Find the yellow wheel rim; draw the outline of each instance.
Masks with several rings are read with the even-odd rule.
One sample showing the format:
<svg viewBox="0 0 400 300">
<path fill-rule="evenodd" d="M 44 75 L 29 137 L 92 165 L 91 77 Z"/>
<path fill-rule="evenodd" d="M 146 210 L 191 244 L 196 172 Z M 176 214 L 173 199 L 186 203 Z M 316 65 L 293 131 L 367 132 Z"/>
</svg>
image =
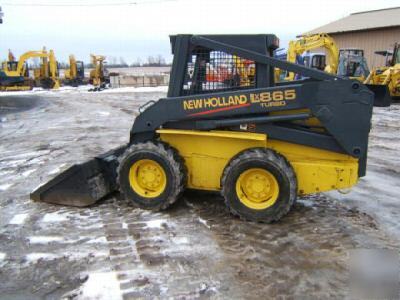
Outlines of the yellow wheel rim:
<svg viewBox="0 0 400 300">
<path fill-rule="evenodd" d="M 239 177 L 236 182 L 236 192 L 239 199 L 241 203 L 248 207 L 252 209 L 260 210 L 265 209 L 273 205 L 277 201 L 279 194 L 279 185 L 275 177 L 268 171 L 264 169 L 258 168 L 251 168 L 242 173 Z"/>
<path fill-rule="evenodd" d="M 166 187 L 167 179 L 164 169 L 162 168 L 160 164 L 153 160 L 147 159 L 143 159 L 134 163 L 131 167 L 129 173 L 129 180 L 131 188 L 136 192 L 139 196 L 147 198 L 153 198 L 157 197 L 162 194 Z"/>
</svg>

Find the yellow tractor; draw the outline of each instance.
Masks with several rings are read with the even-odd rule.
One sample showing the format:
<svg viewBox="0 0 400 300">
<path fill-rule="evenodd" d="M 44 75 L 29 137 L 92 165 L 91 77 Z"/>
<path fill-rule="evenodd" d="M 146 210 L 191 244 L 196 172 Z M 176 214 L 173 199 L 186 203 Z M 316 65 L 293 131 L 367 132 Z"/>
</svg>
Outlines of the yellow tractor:
<svg viewBox="0 0 400 300">
<path fill-rule="evenodd" d="M 40 58 L 40 66 L 34 70 L 34 78 L 35 86 L 42 87 L 48 89 L 58 89 L 60 86 L 58 67 L 58 64 L 55 57 L 53 49 L 48 52 L 45 47 L 43 47 L 43 50 L 36 53 L 39 55 L 35 56 Z"/>
<path fill-rule="evenodd" d="M 231 213 L 247 220 L 262 222 L 277 221 L 289 212 L 295 202 L 296 197 L 330 190 L 350 188 L 366 173 L 368 142 L 373 105 L 387 106 L 391 103 L 385 98 L 380 99 L 359 81 L 348 79 L 274 58 L 273 51 L 279 47 L 276 35 L 171 35 L 172 52 L 174 56 L 168 92 L 167 96 L 157 101 L 150 101 L 141 107 L 131 129 L 129 143 L 81 164 L 72 166 L 31 193 L 32 200 L 68 205 L 89 206 L 117 189 L 137 207 L 156 211 L 166 209 L 179 199 L 186 188 L 191 189 L 220 192 Z M 233 72 L 239 76 L 245 76 L 244 80 L 214 80 L 227 77 L 223 72 L 237 68 L 239 59 L 249 66 L 254 66 L 254 79 L 246 72 Z M 302 81 L 274 82 L 274 67 L 310 78 Z"/>
<path fill-rule="evenodd" d="M 70 55 L 69 58 L 69 68 L 65 70 L 64 77 L 65 77 L 65 81 L 64 81 L 67 85 L 76 86 L 80 85 L 84 83 L 84 65 L 83 61 L 78 61 L 76 60 L 74 55 Z"/>
<path fill-rule="evenodd" d="M 388 86 L 390 94 L 393 98 L 398 99 L 400 98 L 400 44 L 396 43 L 392 52 L 386 51 L 380 51 L 374 52 L 377 54 L 386 56 L 386 66 L 384 67 L 374 68 L 366 79 L 364 83 L 377 85 Z"/>
</svg>

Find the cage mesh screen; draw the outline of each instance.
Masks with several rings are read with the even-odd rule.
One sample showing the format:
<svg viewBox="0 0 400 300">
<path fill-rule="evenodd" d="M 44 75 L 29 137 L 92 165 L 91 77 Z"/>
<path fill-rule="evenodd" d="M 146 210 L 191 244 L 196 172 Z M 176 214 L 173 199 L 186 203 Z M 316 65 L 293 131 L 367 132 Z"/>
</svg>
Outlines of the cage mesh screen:
<svg viewBox="0 0 400 300">
<path fill-rule="evenodd" d="M 194 50 L 187 64 L 185 79 L 183 89 L 184 95 L 188 95 L 205 93 L 217 91 L 223 91 L 236 90 L 242 88 L 248 88 L 255 87 L 255 65 L 254 61 L 241 58 L 237 56 L 218 51 L 203 49 L 201 50 Z"/>
</svg>

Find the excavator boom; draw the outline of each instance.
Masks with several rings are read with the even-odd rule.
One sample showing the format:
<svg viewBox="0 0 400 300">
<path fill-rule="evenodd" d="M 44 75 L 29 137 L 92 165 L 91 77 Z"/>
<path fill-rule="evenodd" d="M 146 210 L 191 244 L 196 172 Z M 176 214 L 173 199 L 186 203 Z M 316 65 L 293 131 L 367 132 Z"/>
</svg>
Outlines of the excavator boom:
<svg viewBox="0 0 400 300">
<path fill-rule="evenodd" d="M 296 40 L 289 42 L 289 47 L 287 53 L 287 61 L 292 63 L 296 63 L 296 57 L 302 54 L 307 51 L 316 49 L 320 48 L 324 48 L 328 53 L 328 63 L 325 71 L 332 74 L 336 74 L 338 66 L 339 60 L 339 50 L 335 42 L 329 35 L 325 34 L 314 34 L 316 35 L 303 36 Z M 294 73 L 290 72 L 285 79 L 288 80 L 294 80 Z"/>
<path fill-rule="evenodd" d="M 4 65 L 3 71 L 6 77 L 10 78 L 14 78 L 23 77 L 26 71 L 26 63 L 28 59 L 35 58 L 40 58 L 46 61 L 44 68 L 44 73 L 50 73 L 45 76 L 50 78 L 53 84 L 53 88 L 57 88 L 60 86 L 58 76 L 57 74 L 58 70 L 57 63 L 53 49 L 48 52 L 44 49 L 40 51 L 28 51 L 21 55 L 18 61 L 17 66 L 14 70 L 10 70 L 8 66 L 8 61 Z"/>
</svg>

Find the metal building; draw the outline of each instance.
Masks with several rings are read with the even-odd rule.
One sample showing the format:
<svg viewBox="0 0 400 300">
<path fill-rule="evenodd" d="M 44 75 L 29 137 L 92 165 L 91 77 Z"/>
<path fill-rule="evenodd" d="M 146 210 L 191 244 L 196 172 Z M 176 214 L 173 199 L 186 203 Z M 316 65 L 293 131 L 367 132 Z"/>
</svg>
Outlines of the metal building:
<svg viewBox="0 0 400 300">
<path fill-rule="evenodd" d="M 391 8 L 353 13 L 353 14 L 315 29 L 303 34 L 327 33 L 334 38 L 340 48 L 357 48 L 364 49 L 364 53 L 370 68 L 384 65 L 385 61 L 384 57 L 374 53 L 375 51 L 384 50 L 392 50 L 395 42 L 400 42 L 400 7 Z"/>
</svg>

